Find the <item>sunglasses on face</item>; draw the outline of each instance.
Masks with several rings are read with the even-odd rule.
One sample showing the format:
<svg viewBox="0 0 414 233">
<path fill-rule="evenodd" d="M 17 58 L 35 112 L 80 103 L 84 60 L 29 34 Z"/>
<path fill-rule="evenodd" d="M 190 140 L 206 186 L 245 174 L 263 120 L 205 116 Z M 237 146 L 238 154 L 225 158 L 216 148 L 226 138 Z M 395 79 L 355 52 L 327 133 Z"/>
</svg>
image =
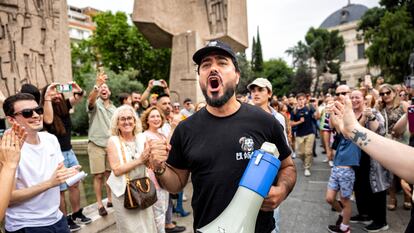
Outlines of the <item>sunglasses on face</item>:
<svg viewBox="0 0 414 233">
<path fill-rule="evenodd" d="M 400 97 L 404 97 L 408 95 L 406 94 L 399 94 Z"/>
<path fill-rule="evenodd" d="M 15 116 L 17 115 L 21 115 L 25 118 L 31 118 L 33 116 L 33 112 L 35 112 L 39 115 L 42 115 L 44 111 L 42 107 L 38 106 L 38 107 L 31 109 L 23 109 L 22 111 L 14 113 L 13 115 Z"/>
<path fill-rule="evenodd" d="M 384 96 L 385 95 L 389 96 L 391 93 L 391 91 L 385 91 L 387 92 L 383 92 L 379 93 L 380 96 Z"/>
<path fill-rule="evenodd" d="M 334 94 L 337 96 L 344 95 L 344 96 L 348 94 L 350 92 L 339 92 Z"/>
</svg>

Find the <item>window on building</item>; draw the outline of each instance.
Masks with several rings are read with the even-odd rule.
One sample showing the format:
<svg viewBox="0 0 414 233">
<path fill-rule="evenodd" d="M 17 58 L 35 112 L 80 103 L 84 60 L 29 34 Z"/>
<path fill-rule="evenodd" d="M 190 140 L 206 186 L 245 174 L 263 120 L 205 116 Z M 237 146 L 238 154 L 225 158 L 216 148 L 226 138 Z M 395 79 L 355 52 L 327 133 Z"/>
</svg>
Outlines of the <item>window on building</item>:
<svg viewBox="0 0 414 233">
<path fill-rule="evenodd" d="M 358 59 L 364 59 L 365 57 L 365 44 L 363 43 L 361 43 L 357 45 Z"/>
</svg>

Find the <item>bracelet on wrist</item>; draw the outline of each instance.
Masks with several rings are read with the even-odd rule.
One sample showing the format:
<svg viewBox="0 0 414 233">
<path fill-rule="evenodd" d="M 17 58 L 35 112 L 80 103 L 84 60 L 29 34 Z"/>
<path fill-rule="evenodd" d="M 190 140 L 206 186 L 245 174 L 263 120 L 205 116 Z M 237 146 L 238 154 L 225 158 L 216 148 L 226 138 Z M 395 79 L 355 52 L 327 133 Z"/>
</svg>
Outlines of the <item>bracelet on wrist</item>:
<svg viewBox="0 0 414 233">
<path fill-rule="evenodd" d="M 81 91 L 77 92 L 73 92 L 74 95 L 78 95 L 83 96 L 85 92 L 84 92 L 83 88 Z"/>
</svg>

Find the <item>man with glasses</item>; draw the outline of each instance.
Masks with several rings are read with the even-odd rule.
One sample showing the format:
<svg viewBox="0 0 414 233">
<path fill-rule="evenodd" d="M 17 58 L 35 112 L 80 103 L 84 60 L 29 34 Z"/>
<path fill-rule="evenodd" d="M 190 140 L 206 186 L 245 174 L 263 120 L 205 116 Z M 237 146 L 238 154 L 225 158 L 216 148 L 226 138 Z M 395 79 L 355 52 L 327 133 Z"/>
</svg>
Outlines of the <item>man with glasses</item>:
<svg viewBox="0 0 414 233">
<path fill-rule="evenodd" d="M 75 166 L 71 168 L 65 168 L 59 142 L 55 136 L 46 132 L 40 132 L 43 128 L 43 108 L 38 105 L 33 95 L 25 93 L 19 93 L 9 97 L 4 102 L 3 109 L 10 124 L 17 123 L 26 129 L 27 136 L 21 150 L 21 156 L 20 161 L 16 170 L 15 182 L 15 186 L 12 192 L 9 207 L 6 211 L 5 228 L 7 232 L 23 232 L 40 233 L 44 232 L 63 233 L 70 233 L 66 219 L 59 209 L 60 201 L 60 192 L 59 185 L 65 182 L 65 180 L 74 175 L 78 172 L 79 166 Z"/>
<path fill-rule="evenodd" d="M 180 113 L 183 117 L 184 119 L 190 117 L 194 112 L 194 105 L 192 104 L 192 100 L 190 98 L 186 98 L 183 103 L 184 107 L 180 112 Z"/>
<path fill-rule="evenodd" d="M 107 76 L 101 72 L 97 77 L 95 87 L 88 96 L 87 105 L 87 109 L 89 118 L 88 145 L 88 153 L 91 172 L 94 176 L 94 189 L 97 201 L 99 215 L 104 216 L 108 214 L 102 202 L 102 186 L 106 186 L 107 194 L 108 198 L 107 207 L 112 207 L 110 188 L 106 184 L 106 181 L 110 174 L 110 167 L 107 158 L 106 148 L 110 130 L 110 120 L 116 108 L 110 100 L 111 91 L 106 83 Z"/>
</svg>

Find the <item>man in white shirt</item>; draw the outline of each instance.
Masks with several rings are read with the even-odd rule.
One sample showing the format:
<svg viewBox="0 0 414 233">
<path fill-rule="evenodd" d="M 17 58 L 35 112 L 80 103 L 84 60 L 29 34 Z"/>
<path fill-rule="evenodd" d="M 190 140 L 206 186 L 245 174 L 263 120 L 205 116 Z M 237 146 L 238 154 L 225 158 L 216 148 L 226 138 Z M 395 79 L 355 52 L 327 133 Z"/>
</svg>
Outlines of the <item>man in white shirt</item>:
<svg viewBox="0 0 414 233">
<path fill-rule="evenodd" d="M 60 200 L 60 194 L 59 185 L 69 178 L 77 173 L 78 166 L 70 168 L 65 168 L 63 164 L 63 158 L 57 138 L 53 135 L 46 132 L 40 132 L 43 127 L 43 108 L 38 105 L 33 95 L 25 93 L 19 93 L 9 97 L 4 102 L 3 109 L 10 124 L 17 123 L 24 127 L 27 132 L 27 136 L 21 150 L 21 158 L 16 173 L 15 186 L 11 196 L 9 207 L 6 211 L 5 227 L 6 232 L 53 233 L 69 233 L 67 222 L 59 208 Z"/>
<path fill-rule="evenodd" d="M 283 132 L 287 141 L 286 125 L 286 121 L 283 115 L 274 109 L 270 105 L 270 100 L 272 96 L 272 84 L 267 79 L 263 78 L 256 78 L 253 82 L 248 85 L 247 88 L 250 92 L 252 99 L 253 104 L 261 108 L 265 111 L 273 115 L 279 122 L 283 128 Z M 275 227 L 274 232 L 276 233 L 280 232 L 279 230 L 279 226 L 280 212 L 278 206 L 274 211 Z"/>
</svg>

